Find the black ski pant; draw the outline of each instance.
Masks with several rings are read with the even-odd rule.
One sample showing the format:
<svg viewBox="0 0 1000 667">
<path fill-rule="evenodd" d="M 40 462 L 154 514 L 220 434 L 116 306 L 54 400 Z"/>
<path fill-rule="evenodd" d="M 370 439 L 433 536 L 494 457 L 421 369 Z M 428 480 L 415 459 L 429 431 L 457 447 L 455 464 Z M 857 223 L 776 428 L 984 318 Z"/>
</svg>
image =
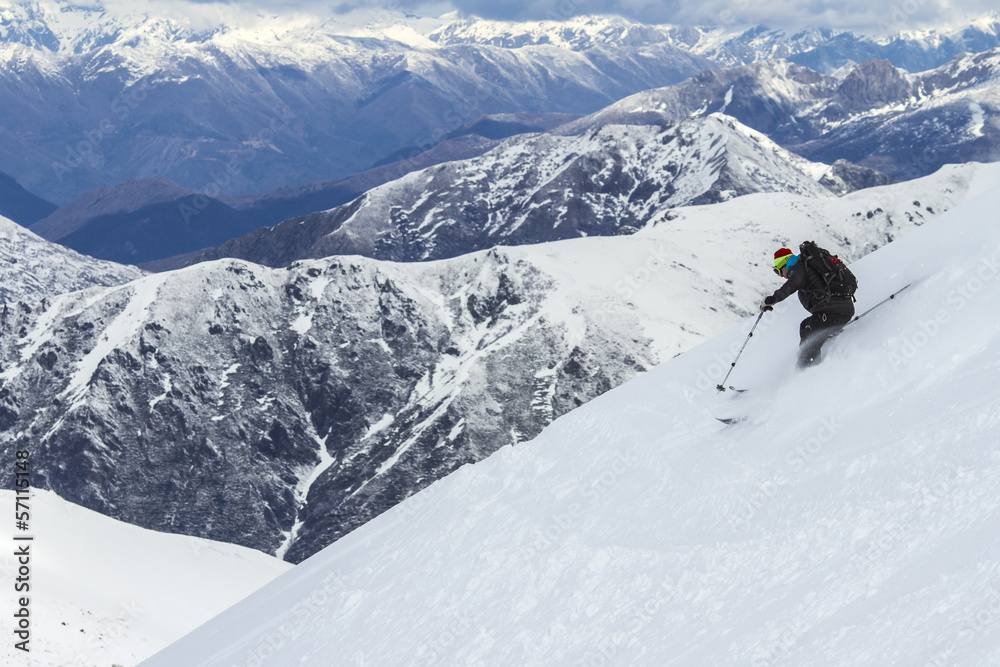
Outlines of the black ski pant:
<svg viewBox="0 0 1000 667">
<path fill-rule="evenodd" d="M 825 312 L 815 313 L 801 322 L 800 327 L 800 345 L 798 353 L 798 367 L 802 368 L 818 363 L 822 346 L 831 338 L 837 335 L 854 316 L 853 307 L 851 313 L 839 312 Z"/>
</svg>

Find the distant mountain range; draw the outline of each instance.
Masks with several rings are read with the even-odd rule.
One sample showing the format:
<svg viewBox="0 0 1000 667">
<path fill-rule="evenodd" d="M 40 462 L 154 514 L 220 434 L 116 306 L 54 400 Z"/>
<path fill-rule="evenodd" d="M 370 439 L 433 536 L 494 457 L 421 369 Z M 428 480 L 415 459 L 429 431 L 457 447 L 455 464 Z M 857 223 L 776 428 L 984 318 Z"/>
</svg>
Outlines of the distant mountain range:
<svg viewBox="0 0 1000 667">
<path fill-rule="evenodd" d="M 928 174 L 947 163 L 1000 160 L 1000 107 L 996 92 L 1000 82 L 1000 48 L 982 53 L 964 55 L 936 69 L 914 75 L 898 70 L 885 60 L 867 61 L 850 70 L 841 78 L 829 77 L 785 61 L 767 61 L 739 67 L 704 72 L 680 84 L 635 94 L 591 115 L 556 129 L 560 133 L 575 133 L 609 124 L 655 124 L 687 116 L 723 112 L 766 134 L 777 143 L 811 160 L 828 163 L 841 158 L 881 171 L 899 180 Z"/>
<path fill-rule="evenodd" d="M 178 265 L 177 261 L 164 264 L 156 260 L 211 248 L 265 226 L 272 226 L 286 219 L 332 208 L 351 201 L 373 187 L 399 178 L 412 171 L 444 162 L 477 156 L 498 145 L 503 138 L 518 133 L 544 130 L 577 117 L 558 114 L 512 114 L 482 118 L 458 130 L 450 137 L 428 150 L 411 155 L 400 155 L 396 160 L 349 177 L 249 195 L 211 197 L 185 189 L 164 179 L 134 179 L 116 186 L 87 193 L 73 200 L 31 226 L 32 232 L 91 256 L 127 264 L 148 265 L 155 269 Z"/>
<path fill-rule="evenodd" d="M 805 180 L 819 181 L 827 167 L 805 162 L 799 154 L 824 164 L 839 163 L 840 182 L 830 173 L 826 183 L 838 193 L 888 182 L 883 174 L 900 180 L 926 175 L 949 163 L 1000 159 L 1000 111 L 995 92 L 1000 84 L 1000 49 L 963 56 L 935 70 L 916 75 L 902 72 L 886 61 L 867 61 L 836 78 L 781 60 L 703 72 L 679 84 L 636 94 L 593 114 L 557 126 L 547 134 L 510 139 L 479 158 L 429 168 L 369 192 L 349 204 L 253 232 L 183 262 L 234 256 L 276 267 L 301 258 L 351 254 L 408 261 L 446 257 L 497 244 L 531 243 L 580 235 L 613 234 L 621 227 L 642 228 L 657 211 L 774 188 L 805 192 Z M 719 114 L 735 117 L 703 135 L 696 118 L 720 120 Z M 750 161 L 755 165 L 738 175 L 737 163 Z"/>
<path fill-rule="evenodd" d="M 28 226 L 37 221 L 46 217 L 55 211 L 57 207 L 49 202 L 29 192 L 19 185 L 16 180 L 5 174 L 0 173 L 0 215 L 24 226 Z"/>
<path fill-rule="evenodd" d="M 533 171 L 536 158 L 521 156 L 530 149 L 546 154 L 563 140 L 541 136 L 585 138 L 586 134 L 616 125 L 654 127 L 721 112 L 762 133 L 793 152 L 830 165 L 842 159 L 870 172 L 868 176 L 855 172 L 840 192 L 887 182 L 871 174 L 876 171 L 898 180 L 925 175 L 948 163 L 996 160 L 1000 155 L 995 91 L 1000 81 L 1000 48 L 983 53 L 961 56 L 940 68 L 919 74 L 904 73 L 883 60 L 865 62 L 833 78 L 787 61 L 775 60 L 702 72 L 680 83 L 635 94 L 584 117 L 561 114 L 519 114 L 484 117 L 453 132 L 431 150 L 395 156 L 397 160 L 348 178 L 243 197 L 209 197 L 171 185 L 173 194 L 165 199 L 156 180 L 138 180 L 83 196 L 31 227 L 40 235 L 96 257 L 162 269 L 180 266 L 202 258 L 239 257 L 275 266 L 301 258 L 345 251 L 399 259 L 459 254 L 497 242 L 530 243 L 580 234 L 613 233 L 619 226 L 642 227 L 642 221 L 620 207 L 599 210 L 608 223 L 585 222 L 584 228 L 523 225 L 494 234 L 472 219 L 486 205 L 496 226 L 497 216 L 516 215 L 526 195 L 538 198 L 545 194 L 522 179 L 508 182 L 492 163 L 508 164 L 510 174 Z M 301 225 L 300 217 L 345 206 L 370 189 L 439 164 L 443 174 L 466 170 L 458 188 L 446 187 L 447 175 L 430 180 L 424 193 L 413 178 L 392 188 L 401 212 L 425 194 L 424 209 L 446 211 L 451 223 L 436 226 L 440 246 L 430 254 L 405 250 L 388 235 L 379 242 L 396 246 L 392 254 L 337 231 L 338 214 L 317 213 Z M 648 175 L 645 167 L 636 164 L 631 180 L 645 182 L 644 191 L 625 184 L 597 183 L 585 167 L 579 175 L 592 189 L 626 188 L 634 198 L 654 198 L 656 206 L 682 206 L 682 198 L 660 188 L 670 180 Z M 675 164 L 689 183 L 703 173 L 692 161 Z M 489 203 L 502 183 L 514 187 L 506 204 Z M 585 219 L 593 205 L 576 202 L 571 217 Z M 462 242 L 444 240 L 445 234 L 465 226 Z M 591 157 L 597 160 L 612 159 L 613 146 Z M 530 216 L 544 216 L 546 209 L 534 202 Z M 754 191 L 747 178 L 733 193 Z M 471 174 L 477 169 L 490 169 L 490 180 Z M 382 233 L 398 224 L 384 217 Z M 444 165 L 455 160 L 471 160 L 465 165 Z M 449 203 L 464 200 L 470 203 L 454 208 Z M 555 192 L 550 208 L 564 196 Z M 310 235 L 322 240 L 315 247 Z M 361 215 L 375 215 L 374 207 Z"/>
<path fill-rule="evenodd" d="M 937 67 L 963 51 L 1000 45 L 1000 21 L 991 15 L 962 30 L 867 36 L 818 29 L 793 33 L 763 28 L 705 29 L 642 25 L 614 17 L 580 17 L 564 22 L 506 23 L 475 20 L 420 19 L 388 11 L 380 25 L 358 26 L 274 18 L 247 29 L 231 25 L 198 30 L 189 22 L 105 11 L 100 4 L 18 2 L 4 8 L 0 31 L 0 126 L 6 138 L 0 148 L 0 168 L 40 196 L 61 205 L 91 190 L 108 188 L 136 178 L 165 178 L 188 190 L 213 197 L 263 191 L 341 178 L 433 146 L 485 113 L 591 113 L 633 93 L 675 83 L 703 70 L 779 57 L 806 64 L 826 74 L 842 66 L 879 56 L 911 71 Z"/>
<path fill-rule="evenodd" d="M 134 178 L 163 177 L 189 190 L 214 196 L 256 192 L 349 176 L 403 152 L 430 148 L 464 125 L 485 114 L 528 112 L 589 113 L 628 94 L 682 80 L 712 63 L 664 41 L 614 47 L 600 43 L 583 50 L 548 47 L 509 49 L 465 43 L 441 45 L 408 24 L 404 16 L 378 30 L 275 19 L 255 28 L 224 27 L 199 33 L 184 22 L 105 12 L 100 5 L 14 4 L 5 12 L 0 53 L 0 125 L 7 139 L 0 147 L 0 169 L 17 177 L 26 188 L 61 205 L 89 190 L 111 187 Z"/>
<path fill-rule="evenodd" d="M 882 33 L 864 34 L 832 29 L 812 28 L 797 30 L 773 29 L 765 26 L 691 27 L 664 25 L 645 25 L 593 17 L 580 17 L 563 21 L 518 22 L 514 23 L 474 19 L 452 21 L 434 30 L 428 37 L 442 45 L 471 44 L 495 46 L 507 49 L 549 45 L 572 50 L 585 50 L 596 46 L 621 47 L 667 42 L 723 66 L 747 65 L 764 60 L 785 59 L 827 74 L 866 60 L 885 59 L 910 72 L 918 72 L 939 67 L 961 53 L 983 51 L 1000 47 L 1000 15 L 993 12 L 960 28 L 900 31 L 887 23 L 876 28 Z"/>
</svg>

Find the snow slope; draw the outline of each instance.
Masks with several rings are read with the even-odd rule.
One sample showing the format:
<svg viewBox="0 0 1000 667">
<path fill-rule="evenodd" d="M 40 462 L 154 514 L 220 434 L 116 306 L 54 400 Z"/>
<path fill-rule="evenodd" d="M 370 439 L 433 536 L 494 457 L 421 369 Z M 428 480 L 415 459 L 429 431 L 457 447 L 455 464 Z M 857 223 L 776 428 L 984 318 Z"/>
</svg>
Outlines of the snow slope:
<svg viewBox="0 0 1000 667">
<path fill-rule="evenodd" d="M 917 665 L 932 664 L 994 665 L 1000 662 L 1000 394 L 1000 327 L 992 308 L 1000 299 L 1000 228 L 995 223 L 1000 191 L 997 187 L 852 265 L 860 280 L 859 307 L 863 309 L 903 284 L 913 287 L 829 344 L 824 365 L 793 373 L 799 306 L 790 304 L 765 317 L 731 380 L 754 391 L 737 398 L 713 389 L 750 327 L 749 321 L 559 419 L 531 442 L 502 449 L 483 462 L 467 466 L 357 530 L 148 661 L 146 665 L 325 664 L 336 654 L 343 664 Z M 749 421 L 727 428 L 716 416 L 746 413 Z"/>
<path fill-rule="evenodd" d="M 42 298 L 95 286 L 108 286 L 119 285 L 144 275 L 138 268 L 95 259 L 47 241 L 10 220 L 0 215 L 0 304 L 22 300 L 30 303 Z"/>
<path fill-rule="evenodd" d="M 12 640 L 0 644 L 0 663 L 10 666 L 134 665 L 287 570 L 290 565 L 252 550 L 190 537 L 157 533 L 125 524 L 70 503 L 47 491 L 37 491 L 29 501 L 32 533 L 31 591 L 32 633 L 30 657 L 14 649 Z M 0 539 L 6 547 L 0 560 L 0 578 L 4 589 L 2 613 L 4 635 L 10 636 L 14 611 L 13 582 L 18 564 L 13 556 L 12 521 L 5 521 L 0 529 Z M 13 491 L 1 490 L 0 505 L 13 511 L 15 502 Z"/>
</svg>

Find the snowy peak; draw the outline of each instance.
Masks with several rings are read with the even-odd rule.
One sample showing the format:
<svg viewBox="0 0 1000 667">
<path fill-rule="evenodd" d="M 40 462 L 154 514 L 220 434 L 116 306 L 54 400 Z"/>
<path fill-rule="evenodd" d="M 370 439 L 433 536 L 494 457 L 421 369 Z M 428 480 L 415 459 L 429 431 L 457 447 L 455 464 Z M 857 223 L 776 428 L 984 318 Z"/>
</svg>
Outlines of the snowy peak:
<svg viewBox="0 0 1000 667">
<path fill-rule="evenodd" d="M 840 32 L 827 29 L 808 29 L 789 34 L 786 30 L 769 28 L 765 26 L 757 26 L 740 31 L 718 28 L 705 32 L 693 47 L 694 51 L 723 65 L 734 66 L 750 64 L 763 60 L 785 59 L 810 50 L 835 39 Z"/>
<path fill-rule="evenodd" d="M 99 2 L 78 4 L 65 0 L 14 2 L 0 8 L 0 36 L 3 42 L 20 44 L 33 49 L 55 53 L 78 54 L 118 44 L 135 48 L 144 44 L 148 47 L 154 43 L 184 40 L 192 36 L 191 29 L 172 19 L 152 17 L 143 13 L 124 13 L 110 12 Z"/>
<path fill-rule="evenodd" d="M 672 41 L 680 29 L 669 26 L 653 26 L 636 23 L 620 17 L 577 16 L 573 18 L 547 21 L 507 22 L 478 19 L 470 19 L 452 22 L 432 32 L 428 37 L 441 45 L 464 44 L 475 44 L 495 46 L 505 48 L 520 48 L 528 46 L 552 46 L 577 51 L 602 46 L 632 47 Z"/>
<path fill-rule="evenodd" d="M 18 302 L 34 303 L 41 299 L 96 286 L 110 286 L 125 283 L 142 275 L 139 269 L 94 259 L 47 241 L 8 219 L 0 217 L 0 303 L 7 304 Z"/>
<path fill-rule="evenodd" d="M 690 116 L 698 117 L 714 113 L 724 113 L 738 118 L 740 122 L 773 136 L 782 137 L 782 129 L 794 124 L 794 119 L 802 110 L 829 98 L 837 88 L 837 80 L 785 60 L 771 60 L 736 67 L 703 71 L 684 81 L 670 86 L 641 92 L 623 99 L 591 115 L 559 128 L 558 132 L 578 132 L 585 128 L 622 123 L 653 124 Z"/>
<path fill-rule="evenodd" d="M 940 96 L 949 93 L 957 93 L 967 90 L 972 91 L 978 88 L 995 87 L 1000 81 L 1000 49 L 993 49 L 985 52 L 958 56 L 946 65 L 933 71 L 922 73 L 915 78 L 921 86 L 920 92 L 927 97 Z"/>
<path fill-rule="evenodd" d="M 722 114 L 662 126 L 605 125 L 575 135 L 533 134 L 511 138 L 480 157 L 431 167 L 375 188 L 352 203 L 250 234 L 203 255 L 202 260 L 233 256 L 278 267 L 300 258 L 355 254 L 400 262 L 447 258 L 496 245 L 527 244 L 584 236 L 609 236 L 624 228 L 640 229 L 663 217 L 671 207 L 723 201 L 754 192 L 786 192 L 819 197 L 833 196 L 818 181 L 828 166 L 812 164 L 784 150 L 759 133 Z"/>
<path fill-rule="evenodd" d="M 681 83 L 632 95 L 600 111 L 563 126 L 557 132 L 577 132 L 611 123 L 655 124 L 678 118 L 723 112 L 764 133 L 780 144 L 812 161 L 830 163 L 842 158 L 900 180 L 929 174 L 947 163 L 995 160 L 996 117 L 1000 110 L 995 100 L 995 89 L 1000 76 L 1000 48 L 982 53 L 962 55 L 934 70 L 913 74 L 901 70 L 886 60 L 869 60 L 851 68 L 838 79 L 786 61 L 770 61 L 700 73 Z"/>
<path fill-rule="evenodd" d="M 824 113 L 831 118 L 848 116 L 902 102 L 908 101 L 913 94 L 913 84 L 908 75 L 893 66 L 886 60 L 869 60 L 851 70 L 838 87 L 829 106 Z"/>
<path fill-rule="evenodd" d="M 742 30 L 718 29 L 706 32 L 693 47 L 694 52 L 725 65 L 734 66 L 772 58 L 785 58 L 827 74 L 832 74 L 841 69 L 870 59 L 888 59 L 896 66 L 911 72 L 920 72 L 938 67 L 964 52 L 978 52 L 1000 47 L 1000 24 L 992 12 L 968 23 L 949 28 L 901 31 L 892 25 L 882 25 L 870 34 L 840 30 L 812 29 L 790 32 L 758 26 Z"/>
</svg>

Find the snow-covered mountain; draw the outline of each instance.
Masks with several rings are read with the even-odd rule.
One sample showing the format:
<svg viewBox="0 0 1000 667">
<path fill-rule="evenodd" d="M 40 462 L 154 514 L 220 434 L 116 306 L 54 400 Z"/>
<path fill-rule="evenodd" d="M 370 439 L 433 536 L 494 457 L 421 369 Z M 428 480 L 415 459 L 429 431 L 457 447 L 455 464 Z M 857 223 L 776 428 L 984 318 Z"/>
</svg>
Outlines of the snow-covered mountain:
<svg viewBox="0 0 1000 667">
<path fill-rule="evenodd" d="M 820 181 L 830 167 L 808 162 L 774 144 L 767 137 L 721 114 L 657 126 L 607 126 L 568 137 L 547 133 L 511 138 L 481 157 L 434 166 L 373 189 L 352 202 L 328 211 L 290 220 L 231 241 L 201 256 L 201 260 L 233 256 L 271 266 L 283 266 L 298 259 L 351 254 L 401 261 L 447 258 L 497 245 L 520 245 L 583 236 L 611 235 L 624 229 L 642 228 L 681 206 L 722 201 L 754 192 L 787 192 L 816 197 L 834 196 Z"/>
<path fill-rule="evenodd" d="M 147 666 L 244 664 L 277 627 L 284 629 L 267 658 L 275 664 L 323 664 L 334 654 L 353 664 L 853 665 L 858 666 L 949 664 L 988 667 L 1000 663 L 1000 515 L 997 510 L 1000 487 L 1000 390 L 995 380 L 1000 332 L 989 313 L 1000 298 L 998 267 L 1000 189 L 995 189 L 852 265 L 861 283 L 860 308 L 909 283 L 911 288 L 828 344 L 825 363 L 804 373 L 793 372 L 800 309 L 796 304 L 766 316 L 731 379 L 752 392 L 737 398 L 713 389 L 750 329 L 750 320 L 558 420 L 533 441 L 502 449 L 485 461 L 464 468 L 361 528 L 148 661 Z M 748 421 L 725 427 L 715 417 L 746 414 Z M 319 592 L 322 600 L 307 616 L 296 612 Z"/>
<path fill-rule="evenodd" d="M 768 135 L 773 141 L 811 160 L 828 163 L 843 158 L 902 180 L 931 173 L 945 163 L 1000 160 L 1000 49 L 977 54 L 966 54 L 937 69 L 912 75 L 884 61 L 865 61 L 841 77 L 829 77 L 786 61 L 769 61 L 733 68 L 703 72 L 679 84 L 635 94 L 591 115 L 557 128 L 558 133 L 575 134 L 613 123 L 656 124 L 681 118 L 723 112 Z"/>
<path fill-rule="evenodd" d="M 862 64 L 846 77 L 828 103 L 804 115 L 820 132 L 816 138 L 797 145 L 782 144 L 810 159 L 821 161 L 836 157 L 874 168 L 896 178 L 910 178 L 933 171 L 943 164 L 970 161 L 992 161 L 1000 159 L 1000 48 L 983 53 L 964 55 L 935 70 L 912 75 L 894 69 L 879 61 Z"/>
<path fill-rule="evenodd" d="M 178 268 L 185 263 L 174 258 L 217 246 L 229 240 L 287 219 L 329 209 L 352 201 L 369 189 L 399 178 L 409 172 L 445 162 L 479 156 L 498 144 L 505 137 L 523 133 L 544 131 L 578 116 L 573 115 L 520 113 L 486 116 L 464 127 L 432 148 L 415 155 L 402 155 L 387 163 L 345 178 L 241 196 L 209 196 L 182 188 L 163 179 L 134 179 L 112 187 L 89 192 L 67 203 L 31 226 L 31 230 L 46 238 L 94 257 L 124 263 L 155 266 L 157 271 L 166 268 L 161 260 L 169 257 L 170 268 Z"/>
<path fill-rule="evenodd" d="M 506 48 L 468 44 L 440 45 L 392 16 L 370 29 L 293 14 L 203 31 L 192 20 L 107 12 L 97 2 L 83 7 L 63 2 L 14 3 L 2 10 L 5 38 L 0 43 L 0 124 L 6 139 L 0 147 L 0 169 L 15 176 L 25 187 L 60 204 L 84 192 L 136 178 L 166 178 L 186 188 L 211 195 L 254 192 L 347 176 L 403 151 L 424 150 L 482 114 L 524 112 L 589 113 L 633 92 L 676 82 L 712 64 L 665 42 L 616 46 L 601 44 L 582 50 L 552 46 Z"/>
<path fill-rule="evenodd" d="M 47 491 L 36 491 L 27 502 L 31 516 L 32 552 L 30 580 L 31 641 L 28 655 L 14 648 L 14 640 L 0 645 L 0 662 L 9 666 L 29 664 L 33 667 L 67 667 L 79 665 L 136 665 L 289 569 L 291 565 L 246 548 L 184 536 L 158 533 L 125 524 L 74 505 Z M 0 554 L 0 579 L 12 589 L 20 564 L 10 548 Z M 0 607 L 6 620 L 14 617 L 15 596 L 4 595 Z M 14 545 L 11 521 L 0 527 L 0 536 L 6 545 Z M 2 490 L 0 502 L 15 507 L 15 492 Z"/>
<path fill-rule="evenodd" d="M 64 293 L 96 286 L 120 285 L 141 276 L 143 272 L 136 268 L 94 259 L 47 241 L 10 220 L 0 216 L 0 304 L 25 303 L 33 307 L 39 301 Z"/>
<path fill-rule="evenodd" d="M 6 139 L 0 147 L 0 167 L 32 191 L 60 205 L 88 191 L 139 178 L 164 178 L 209 196 L 254 192 L 348 176 L 394 156 L 425 150 L 482 114 L 529 112 L 590 113 L 633 93 L 674 83 L 711 67 L 785 57 L 829 73 L 844 65 L 880 56 L 911 71 L 940 65 L 958 53 L 998 47 L 1000 24 L 991 14 L 959 33 L 945 31 L 863 37 L 840 32 L 646 26 L 615 17 L 580 17 L 556 21 L 508 23 L 470 19 L 422 19 L 385 8 L 347 21 L 341 13 L 319 18 L 289 11 L 278 17 L 212 3 L 199 13 L 200 2 L 165 15 L 107 11 L 98 1 L 81 5 L 61 0 L 20 0 L 0 5 L 0 122 Z"/>
<path fill-rule="evenodd" d="M 139 525 L 246 545 L 298 562 L 439 478 L 504 446 L 536 436 L 553 419 L 749 316 L 760 296 L 776 287 L 768 261 L 775 247 L 811 237 L 853 260 L 1000 181 L 998 165 L 963 165 L 920 180 L 826 198 L 763 192 L 712 205 L 680 209 L 631 236 L 574 239 L 545 245 L 499 248 L 443 261 L 399 264 L 354 256 L 305 261 L 277 270 L 234 260 L 205 263 L 97 292 L 67 294 L 32 308 L 12 307 L 0 321 L 0 443 L 4 452 L 31 443 L 35 484 L 74 502 Z"/>
<path fill-rule="evenodd" d="M 917 30 L 900 30 L 887 23 L 866 34 L 840 30 L 810 28 L 796 31 L 757 26 L 746 29 L 714 29 L 697 31 L 691 43 L 691 50 L 718 63 L 729 66 L 745 65 L 769 59 L 786 59 L 826 74 L 833 74 L 840 69 L 874 59 L 885 59 L 897 67 L 912 72 L 920 72 L 940 67 L 960 54 L 980 52 L 1000 47 L 1000 15 L 992 11 L 959 27 L 946 27 Z"/>
<path fill-rule="evenodd" d="M 913 72 L 935 69 L 963 53 L 974 53 L 1000 47 L 1000 15 L 992 11 L 962 26 L 903 31 L 887 22 L 867 33 L 822 28 L 788 29 L 736 25 L 702 26 L 644 25 L 617 17 L 597 16 L 580 16 L 542 21 L 511 22 L 470 19 L 450 21 L 428 33 L 428 38 L 440 44 L 477 44 L 514 48 L 531 45 L 554 45 L 571 49 L 585 49 L 596 45 L 617 46 L 667 42 L 724 66 L 747 65 L 765 60 L 786 59 L 826 74 L 870 59 L 886 59 L 897 67 Z"/>
</svg>

